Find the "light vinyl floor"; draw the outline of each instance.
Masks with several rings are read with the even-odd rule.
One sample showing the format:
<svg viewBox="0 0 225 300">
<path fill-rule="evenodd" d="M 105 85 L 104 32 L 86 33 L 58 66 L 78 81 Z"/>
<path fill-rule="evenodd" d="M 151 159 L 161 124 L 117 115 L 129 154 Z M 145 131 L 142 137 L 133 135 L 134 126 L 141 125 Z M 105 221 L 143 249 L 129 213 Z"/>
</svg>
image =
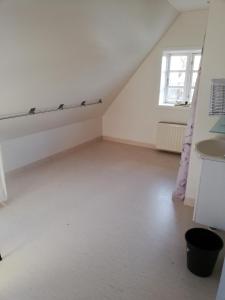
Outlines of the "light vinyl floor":
<svg viewBox="0 0 225 300">
<path fill-rule="evenodd" d="M 69 154 L 40 163 L 12 173 L 7 178 L 10 199 L 6 206 L 0 208 L 0 249 L 4 258 L 0 265 L 0 300 L 7 300 L 210 300 L 215 298 L 222 262 L 221 257 L 212 277 L 204 279 L 195 276 L 186 269 L 186 250 L 184 238 L 185 231 L 194 225 L 192 221 L 192 209 L 171 201 L 171 194 L 173 190 L 180 156 L 136 147 L 108 142 L 98 142 L 79 149 Z"/>
</svg>

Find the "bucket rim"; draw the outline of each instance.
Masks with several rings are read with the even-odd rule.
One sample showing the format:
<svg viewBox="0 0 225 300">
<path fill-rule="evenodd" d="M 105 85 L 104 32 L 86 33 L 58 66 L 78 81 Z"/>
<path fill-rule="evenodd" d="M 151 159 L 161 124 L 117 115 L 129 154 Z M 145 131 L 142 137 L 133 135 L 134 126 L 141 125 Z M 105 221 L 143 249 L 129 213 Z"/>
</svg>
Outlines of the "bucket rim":
<svg viewBox="0 0 225 300">
<path fill-rule="evenodd" d="M 222 250 L 224 246 L 224 242 L 220 236 L 216 233 L 211 231 L 211 230 L 199 227 L 195 227 L 186 231 L 185 236 L 185 238 L 186 242 L 190 244 L 194 247 L 198 249 L 210 252 L 220 251 Z M 202 245 L 198 245 L 192 244 L 190 240 L 188 240 L 188 235 L 192 232 L 197 232 L 195 231 L 200 231 L 202 232 L 209 233 L 217 239 L 218 243 L 220 246 L 215 249 L 207 249 L 203 247 L 200 246 Z"/>
</svg>

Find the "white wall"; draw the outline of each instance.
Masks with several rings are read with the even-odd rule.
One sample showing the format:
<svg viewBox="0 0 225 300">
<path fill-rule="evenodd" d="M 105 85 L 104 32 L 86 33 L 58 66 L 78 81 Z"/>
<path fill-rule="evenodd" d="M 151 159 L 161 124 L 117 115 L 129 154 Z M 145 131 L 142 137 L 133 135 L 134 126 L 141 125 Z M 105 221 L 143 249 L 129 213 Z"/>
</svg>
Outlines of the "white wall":
<svg viewBox="0 0 225 300">
<path fill-rule="evenodd" d="M 149 51 L 155 44 L 177 15 L 177 11 L 165 0 L 115 0 L 111 1 L 99 0 L 85 0 L 79 1 L 63 0 L 1 0 L 0 5 L 0 80 L 1 84 L 0 93 L 0 115 L 16 113 L 29 111 L 31 107 L 42 108 L 56 106 L 60 104 L 80 104 L 82 100 L 92 101 L 103 97 L 104 104 L 22 118 L 0 121 L 0 142 L 2 146 L 4 163 L 6 171 L 20 167 L 94 138 L 101 135 L 101 117 L 106 108 L 118 92 L 140 64 Z"/>
<path fill-rule="evenodd" d="M 189 174 L 186 196 L 188 204 L 193 205 L 198 193 L 199 180 L 201 167 L 201 162 L 194 149 L 196 143 L 201 140 L 215 137 L 215 134 L 209 133 L 209 131 L 219 118 L 215 117 L 209 117 L 208 113 L 210 94 L 211 79 L 216 78 L 225 78 L 225 41 L 224 37 L 225 33 L 225 0 L 212 0 L 210 6 L 209 18 L 207 32 L 203 62 L 203 66 L 201 80 L 200 84 L 196 118 L 194 133 L 190 167 Z M 222 134 L 221 137 L 225 137 Z"/>
<path fill-rule="evenodd" d="M 185 108 L 167 108 L 158 106 L 160 81 L 161 61 L 162 51 L 168 49 L 176 49 L 201 48 L 206 28 L 208 13 L 206 10 L 181 13 L 174 23 L 160 41 L 154 48 L 148 57 L 130 80 L 125 87 L 111 105 L 103 117 L 103 135 L 115 138 L 130 140 L 147 144 L 155 144 L 155 140 L 156 122 L 161 121 L 186 122 L 189 114 L 189 109 Z"/>
<path fill-rule="evenodd" d="M 58 128 L 49 130 L 26 136 L 6 141 L 2 143 L 2 151 L 4 162 L 5 172 L 10 171 L 17 168 L 22 167 L 28 164 L 42 159 L 57 153 L 73 147 L 101 136 L 102 134 L 102 122 L 101 117 L 97 119 L 93 119 Z"/>
<path fill-rule="evenodd" d="M 97 117 L 102 115 L 107 106 L 140 64 L 144 58 L 175 18 L 177 11 L 165 0 L 115 0 L 111 1 L 99 0 L 84 0 L 80 1 L 62 0 L 0 0 L 0 80 L 1 84 L 0 93 L 0 114 L 14 113 L 27 111 L 32 107 L 43 108 L 51 106 L 57 107 L 60 103 L 69 104 L 79 104 L 84 100 L 91 101 L 97 98 L 103 98 L 104 104 L 82 110 L 50 114 L 36 118 L 27 118 L 23 120 L 4 121 L 0 127 L 0 140 L 4 135 L 4 139 L 26 135 L 48 129 L 70 124 L 78 121 Z"/>
<path fill-rule="evenodd" d="M 168 0 L 170 3 L 180 11 L 188 11 L 192 10 L 207 9 L 208 7 L 208 1 L 206 0 Z"/>
</svg>

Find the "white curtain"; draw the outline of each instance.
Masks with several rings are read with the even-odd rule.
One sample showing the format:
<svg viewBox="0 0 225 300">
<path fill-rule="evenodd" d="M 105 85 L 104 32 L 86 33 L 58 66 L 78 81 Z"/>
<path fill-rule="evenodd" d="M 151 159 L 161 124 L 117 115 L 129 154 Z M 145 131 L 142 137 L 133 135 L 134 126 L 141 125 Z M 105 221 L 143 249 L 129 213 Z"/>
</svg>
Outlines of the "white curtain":
<svg viewBox="0 0 225 300">
<path fill-rule="evenodd" d="M 189 166 L 191 151 L 193 135 L 195 118 L 196 114 L 196 110 L 198 97 L 199 86 L 201 73 L 201 66 L 199 72 L 198 77 L 196 83 L 195 89 L 191 106 L 191 113 L 190 118 L 188 122 L 184 140 L 181 158 L 175 190 L 173 194 L 173 199 L 175 200 L 179 200 L 184 201 L 185 199 L 186 190 L 188 174 Z"/>
</svg>

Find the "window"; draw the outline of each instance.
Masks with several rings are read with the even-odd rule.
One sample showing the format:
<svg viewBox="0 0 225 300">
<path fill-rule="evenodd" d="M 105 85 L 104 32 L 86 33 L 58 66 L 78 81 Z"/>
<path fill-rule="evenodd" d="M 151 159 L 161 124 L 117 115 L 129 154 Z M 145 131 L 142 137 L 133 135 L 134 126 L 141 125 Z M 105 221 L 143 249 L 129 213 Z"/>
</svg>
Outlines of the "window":
<svg viewBox="0 0 225 300">
<path fill-rule="evenodd" d="M 168 51 L 164 52 L 162 59 L 161 80 L 159 105 L 164 105 L 187 104 L 191 103 L 198 74 L 201 60 L 201 50 L 196 50 L 194 51 Z"/>
</svg>

